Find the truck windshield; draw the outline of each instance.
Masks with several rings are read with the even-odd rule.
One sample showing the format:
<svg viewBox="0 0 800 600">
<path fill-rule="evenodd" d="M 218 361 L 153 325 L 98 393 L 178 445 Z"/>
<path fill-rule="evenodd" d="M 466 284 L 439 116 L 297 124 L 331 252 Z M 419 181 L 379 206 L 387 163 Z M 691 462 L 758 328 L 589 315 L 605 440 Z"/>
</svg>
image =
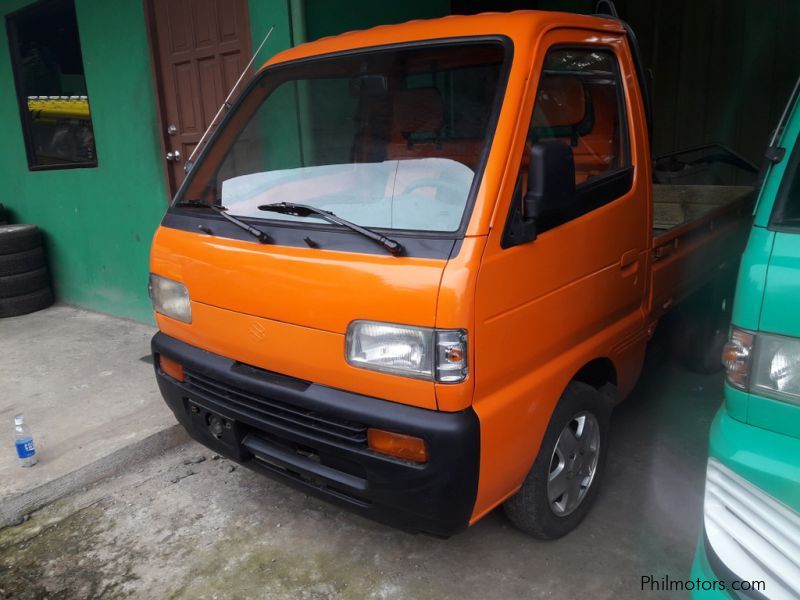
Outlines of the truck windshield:
<svg viewBox="0 0 800 600">
<path fill-rule="evenodd" d="M 795 149 L 792 154 L 790 162 L 787 166 L 782 184 L 780 188 L 777 202 L 773 211 L 772 224 L 800 232 L 800 139 L 795 144 Z"/>
<path fill-rule="evenodd" d="M 266 70 L 251 87 L 211 143 L 203 159 L 191 170 L 188 182 L 175 201 L 192 200 L 221 205 L 229 214 L 263 220 L 323 223 L 317 214 L 298 215 L 259 211 L 258 206 L 282 202 L 303 204 L 328 211 L 361 226 L 391 229 L 451 232 L 459 229 L 491 141 L 504 77 L 505 48 L 498 42 L 425 45 L 406 49 L 379 50 L 302 61 Z"/>
</svg>

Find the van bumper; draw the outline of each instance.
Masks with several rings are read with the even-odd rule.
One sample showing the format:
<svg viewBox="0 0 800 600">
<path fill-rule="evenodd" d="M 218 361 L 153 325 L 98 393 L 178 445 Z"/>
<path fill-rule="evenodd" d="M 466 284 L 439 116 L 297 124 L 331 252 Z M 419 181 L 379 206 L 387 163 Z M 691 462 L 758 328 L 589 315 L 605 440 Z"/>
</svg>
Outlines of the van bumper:
<svg viewBox="0 0 800 600">
<path fill-rule="evenodd" d="M 257 368 L 200 349 L 158 332 L 152 340 L 156 378 L 165 401 L 191 437 L 224 457 L 375 520 L 409 531 L 447 537 L 467 527 L 476 499 L 479 470 L 479 421 L 473 409 L 452 413 L 432 411 L 340 390 Z M 371 427 L 419 437 L 427 442 L 429 462 L 417 464 L 376 453 L 367 448 L 366 430 Z M 179 381 L 160 370 L 159 355 L 168 357 L 184 366 L 184 381 Z"/>
<path fill-rule="evenodd" d="M 759 546 L 752 545 L 746 550 L 754 566 L 765 564 L 771 569 L 773 580 L 767 579 L 764 594 L 750 584 L 761 579 L 760 568 L 747 572 L 747 568 L 735 572 L 725 560 L 726 547 L 715 549 L 705 529 L 705 505 L 703 531 L 699 540 L 692 569 L 693 580 L 726 582 L 726 591 L 694 591 L 692 598 L 727 598 L 764 600 L 773 586 L 787 587 L 793 576 L 781 567 L 779 550 L 769 550 L 771 543 L 758 532 L 774 528 L 784 532 L 790 530 L 789 524 L 800 518 L 800 494 L 796 483 L 800 478 L 800 465 L 795 457 L 800 456 L 800 439 L 751 425 L 733 418 L 723 404 L 712 423 L 709 438 L 709 457 L 741 479 L 743 483 L 727 483 L 731 496 L 738 494 L 752 500 L 755 490 L 758 509 L 742 519 L 750 533 L 750 538 L 764 543 Z M 781 514 L 790 514 L 795 516 L 775 518 L 776 510 Z M 726 395 L 739 394 L 726 386 Z M 729 502 L 727 493 L 721 502 Z"/>
</svg>

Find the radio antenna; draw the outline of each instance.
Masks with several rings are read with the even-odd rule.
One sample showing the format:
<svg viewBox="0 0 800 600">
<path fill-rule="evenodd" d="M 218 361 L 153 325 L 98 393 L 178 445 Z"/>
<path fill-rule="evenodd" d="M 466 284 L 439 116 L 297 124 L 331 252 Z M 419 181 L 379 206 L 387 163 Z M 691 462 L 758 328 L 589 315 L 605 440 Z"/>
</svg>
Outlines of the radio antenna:
<svg viewBox="0 0 800 600">
<path fill-rule="evenodd" d="M 274 30 L 274 25 L 269 28 L 266 35 L 249 61 L 210 123 L 184 165 L 184 172 L 187 174 L 194 164 L 193 160 L 195 156 L 201 149 L 207 137 L 222 113 L 230 108 L 230 101 L 238 87 L 252 65 Z"/>
</svg>

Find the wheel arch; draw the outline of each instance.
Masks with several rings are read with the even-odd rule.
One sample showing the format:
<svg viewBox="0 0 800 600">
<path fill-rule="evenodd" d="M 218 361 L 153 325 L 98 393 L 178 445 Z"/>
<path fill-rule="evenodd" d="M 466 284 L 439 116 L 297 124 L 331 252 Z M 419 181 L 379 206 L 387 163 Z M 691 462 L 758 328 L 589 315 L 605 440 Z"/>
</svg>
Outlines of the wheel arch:
<svg viewBox="0 0 800 600">
<path fill-rule="evenodd" d="M 581 367 L 571 378 L 569 382 L 578 382 L 585 383 L 595 388 L 605 395 L 609 395 L 618 386 L 618 375 L 616 366 L 610 358 L 606 357 L 599 357 L 590 361 Z"/>
</svg>

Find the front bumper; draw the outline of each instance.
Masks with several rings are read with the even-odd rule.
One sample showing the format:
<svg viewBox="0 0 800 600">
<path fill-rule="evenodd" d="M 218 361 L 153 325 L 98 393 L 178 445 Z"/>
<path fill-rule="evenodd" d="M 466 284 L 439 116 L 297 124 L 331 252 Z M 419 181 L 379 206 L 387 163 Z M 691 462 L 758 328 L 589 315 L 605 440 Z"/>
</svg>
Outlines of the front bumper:
<svg viewBox="0 0 800 600">
<path fill-rule="evenodd" d="M 162 395 L 180 423 L 194 439 L 222 455 L 314 495 L 346 507 L 366 517 L 409 531 L 420 531 L 439 536 L 449 536 L 468 526 L 477 493 L 479 461 L 479 423 L 473 409 L 452 413 L 432 411 L 339 390 L 246 365 L 157 333 L 152 340 L 156 376 Z M 428 446 L 429 462 L 420 465 L 376 453 L 367 448 L 366 433 L 368 426 L 423 438 Z M 185 382 L 180 382 L 161 371 L 157 358 L 161 353 L 184 366 Z M 209 425 L 217 416 L 223 427 L 213 432 Z"/>
<path fill-rule="evenodd" d="M 708 556 L 706 552 L 706 542 L 703 535 L 701 536 L 697 546 L 693 564 L 691 571 L 690 580 L 694 582 L 715 582 L 721 580 L 722 575 L 715 572 L 710 564 Z M 732 596 L 726 591 L 717 586 L 713 586 L 714 589 L 702 589 L 702 586 L 696 586 L 691 593 L 692 600 L 731 600 Z"/>
<path fill-rule="evenodd" d="M 786 566 L 796 560 L 780 536 L 787 534 L 791 540 L 800 523 L 800 465 L 796 458 L 800 453 L 800 440 L 747 424 L 731 417 L 723 405 L 712 425 L 710 435 L 710 462 L 706 485 L 704 531 L 699 542 L 692 571 L 692 578 L 742 583 L 765 580 L 765 590 L 751 589 L 728 590 L 718 594 L 696 592 L 692 597 L 752 599 L 795 597 L 792 588 L 797 581 L 792 574 L 798 567 Z M 717 547 L 711 541 L 715 536 Z M 740 545 L 745 552 L 738 552 Z"/>
</svg>

